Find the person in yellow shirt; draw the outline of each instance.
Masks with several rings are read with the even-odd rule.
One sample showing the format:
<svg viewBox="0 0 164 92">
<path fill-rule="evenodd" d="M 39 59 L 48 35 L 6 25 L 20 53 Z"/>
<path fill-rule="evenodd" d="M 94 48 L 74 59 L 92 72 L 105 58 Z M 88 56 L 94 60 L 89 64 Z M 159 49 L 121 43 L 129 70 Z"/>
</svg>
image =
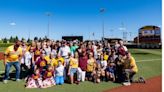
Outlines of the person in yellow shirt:
<svg viewBox="0 0 164 92">
<path fill-rule="evenodd" d="M 47 64 L 51 64 L 51 60 L 52 58 L 48 55 L 47 54 L 44 58 L 47 62 Z"/>
<path fill-rule="evenodd" d="M 109 57 L 109 56 L 107 52 L 104 52 L 104 60 L 106 60 L 107 61 Z"/>
<path fill-rule="evenodd" d="M 86 81 L 87 80 L 91 81 L 93 76 L 92 77 L 94 70 L 95 72 L 96 65 L 96 61 L 93 56 L 93 53 L 89 53 L 89 57 L 87 63 L 86 77 Z"/>
<path fill-rule="evenodd" d="M 51 64 L 50 62 L 51 66 L 55 67 L 54 68 L 58 66 L 59 61 L 60 59 L 60 61 L 64 66 L 64 58 L 59 55 L 56 56 L 56 59 L 53 55 L 49 55 L 51 56 Z"/>
<path fill-rule="evenodd" d="M 19 81 L 20 79 L 19 80 L 20 76 L 20 60 L 22 56 L 22 48 L 20 47 L 21 43 L 20 41 L 16 41 L 14 45 L 9 46 L 6 50 L 4 54 L 5 58 L 4 59 L 5 70 L 5 74 L 3 82 L 6 83 L 7 83 L 8 78 L 9 76 L 9 72 L 12 65 L 15 67 L 16 71 L 16 81 Z"/>
<path fill-rule="evenodd" d="M 126 77 L 125 81 L 128 82 L 126 81 L 130 82 L 133 82 L 133 78 L 136 73 L 138 72 L 138 68 L 136 64 L 136 62 L 134 58 L 130 53 L 131 52 L 127 52 L 126 54 L 127 55 L 123 57 L 124 61 L 123 66 L 124 64 L 124 68 L 123 68 L 125 72 L 125 79 Z"/>
<path fill-rule="evenodd" d="M 71 84 L 73 84 L 74 80 L 74 74 L 78 72 L 78 67 L 79 63 L 78 54 L 76 51 L 74 57 L 71 57 L 70 60 L 69 64 L 70 66 L 69 67 L 68 74 L 70 77 Z M 76 79 L 78 80 L 77 83 L 79 83 L 80 79 Z"/>
</svg>

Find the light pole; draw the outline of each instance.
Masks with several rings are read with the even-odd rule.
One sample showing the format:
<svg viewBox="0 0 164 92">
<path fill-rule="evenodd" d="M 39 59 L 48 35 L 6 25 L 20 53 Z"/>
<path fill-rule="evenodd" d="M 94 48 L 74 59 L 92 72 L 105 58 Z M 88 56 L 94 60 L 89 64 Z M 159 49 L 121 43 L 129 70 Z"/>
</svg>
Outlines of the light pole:
<svg viewBox="0 0 164 92">
<path fill-rule="evenodd" d="M 121 30 L 123 34 L 123 39 L 126 43 L 127 39 L 127 34 L 126 27 L 125 29 L 123 22 L 121 25 L 121 28 L 119 28 L 120 32 Z"/>
<path fill-rule="evenodd" d="M 110 28 L 111 35 L 111 39 L 113 36 L 113 31 L 115 30 L 111 29 Z"/>
<path fill-rule="evenodd" d="M 132 40 L 132 32 L 129 32 L 129 40 Z"/>
<path fill-rule="evenodd" d="M 100 11 L 100 12 L 102 15 L 102 40 L 104 40 L 104 18 L 105 8 L 101 8 Z"/>
<path fill-rule="evenodd" d="M 49 12 L 46 12 L 46 15 L 48 18 L 47 31 L 47 38 L 49 38 L 50 25 L 50 16 L 51 16 L 53 15 Z"/>
</svg>

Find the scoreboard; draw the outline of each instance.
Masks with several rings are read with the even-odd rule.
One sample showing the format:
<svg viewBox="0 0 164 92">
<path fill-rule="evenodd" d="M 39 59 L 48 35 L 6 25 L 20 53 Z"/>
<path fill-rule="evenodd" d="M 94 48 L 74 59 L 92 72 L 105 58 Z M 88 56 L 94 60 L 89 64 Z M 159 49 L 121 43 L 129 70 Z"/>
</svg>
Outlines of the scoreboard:
<svg viewBox="0 0 164 92">
<path fill-rule="evenodd" d="M 62 39 L 67 41 L 71 41 L 76 40 L 83 41 L 83 36 L 62 36 Z"/>
</svg>

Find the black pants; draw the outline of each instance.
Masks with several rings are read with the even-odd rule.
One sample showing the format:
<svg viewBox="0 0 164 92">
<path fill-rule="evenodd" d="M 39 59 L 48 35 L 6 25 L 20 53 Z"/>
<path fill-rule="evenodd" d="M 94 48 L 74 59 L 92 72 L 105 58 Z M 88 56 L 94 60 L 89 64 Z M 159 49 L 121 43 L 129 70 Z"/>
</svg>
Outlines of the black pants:
<svg viewBox="0 0 164 92">
<path fill-rule="evenodd" d="M 21 64 L 20 68 L 21 66 L 21 78 L 24 78 L 31 74 L 32 72 L 31 68 L 27 68 L 29 67 L 24 64 Z M 23 70 L 24 70 L 24 71 L 23 72 Z"/>
</svg>

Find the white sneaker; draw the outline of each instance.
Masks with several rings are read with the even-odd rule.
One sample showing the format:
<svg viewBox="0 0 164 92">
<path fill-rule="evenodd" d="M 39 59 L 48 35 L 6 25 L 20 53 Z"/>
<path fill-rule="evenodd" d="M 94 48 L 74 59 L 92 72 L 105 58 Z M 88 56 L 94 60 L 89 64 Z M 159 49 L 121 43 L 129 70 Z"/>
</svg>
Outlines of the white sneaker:
<svg viewBox="0 0 164 92">
<path fill-rule="evenodd" d="M 17 82 L 20 82 L 20 79 L 16 79 Z"/>
<path fill-rule="evenodd" d="M 126 86 L 130 86 L 132 84 L 129 82 L 123 82 L 123 85 Z"/>
<path fill-rule="evenodd" d="M 5 85 L 8 81 L 9 80 L 3 80 L 3 82 Z"/>
</svg>

